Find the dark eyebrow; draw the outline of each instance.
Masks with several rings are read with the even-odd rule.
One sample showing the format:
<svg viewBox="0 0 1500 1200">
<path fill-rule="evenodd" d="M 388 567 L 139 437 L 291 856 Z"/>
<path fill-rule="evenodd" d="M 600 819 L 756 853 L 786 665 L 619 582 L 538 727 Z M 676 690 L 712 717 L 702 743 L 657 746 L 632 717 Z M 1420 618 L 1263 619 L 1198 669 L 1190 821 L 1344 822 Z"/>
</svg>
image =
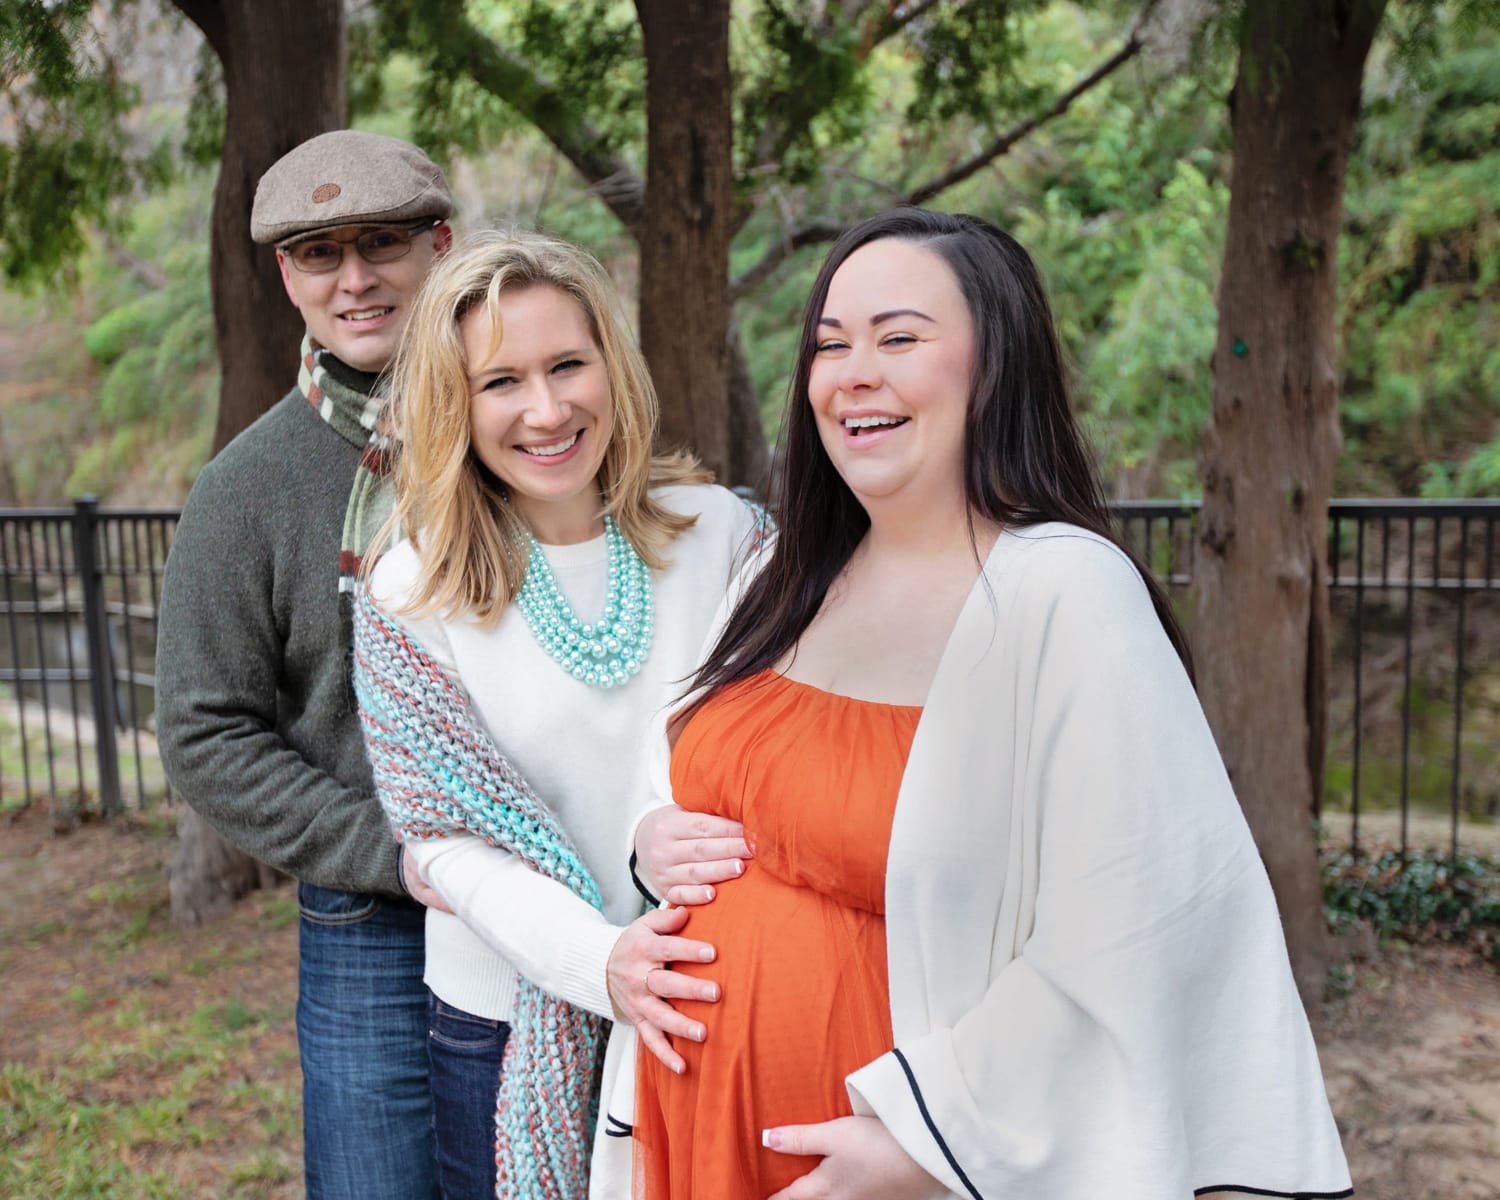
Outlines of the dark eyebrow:
<svg viewBox="0 0 1500 1200">
<path fill-rule="evenodd" d="M 881 312 L 873 315 L 869 323 L 873 327 L 900 316 L 913 316 L 932 323 L 936 323 L 934 319 L 921 311 L 909 308 L 901 308 Z M 842 328 L 841 322 L 835 318 L 824 316 L 819 318 L 818 324 L 830 326 L 836 328 Z"/>
<path fill-rule="evenodd" d="M 907 308 L 901 308 L 875 314 L 870 321 L 872 327 L 883 323 L 898 316 L 914 316 L 932 323 L 936 323 L 933 318 L 918 310 Z"/>
</svg>

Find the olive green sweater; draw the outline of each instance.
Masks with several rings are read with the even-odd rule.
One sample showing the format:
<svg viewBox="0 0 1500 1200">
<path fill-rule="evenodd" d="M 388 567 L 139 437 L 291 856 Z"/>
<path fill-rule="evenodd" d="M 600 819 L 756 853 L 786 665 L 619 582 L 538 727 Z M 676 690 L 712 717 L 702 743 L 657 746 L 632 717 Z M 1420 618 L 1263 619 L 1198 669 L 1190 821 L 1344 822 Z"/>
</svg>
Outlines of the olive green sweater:
<svg viewBox="0 0 1500 1200">
<path fill-rule="evenodd" d="M 329 888 L 400 896 L 396 844 L 373 792 L 350 681 L 350 626 L 337 586 L 341 532 L 360 451 L 324 422 L 301 394 L 294 390 L 206 465 L 186 502 L 166 567 L 161 603 L 157 659 L 157 722 L 161 752 L 172 786 L 233 845 L 301 880 Z"/>
</svg>

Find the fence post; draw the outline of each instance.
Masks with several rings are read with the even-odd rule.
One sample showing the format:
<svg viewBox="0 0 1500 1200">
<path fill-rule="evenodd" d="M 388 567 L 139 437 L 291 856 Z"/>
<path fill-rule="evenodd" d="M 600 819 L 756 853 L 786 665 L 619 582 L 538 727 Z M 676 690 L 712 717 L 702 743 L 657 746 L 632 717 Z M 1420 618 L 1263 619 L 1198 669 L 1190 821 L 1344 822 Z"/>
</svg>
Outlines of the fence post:
<svg viewBox="0 0 1500 1200">
<path fill-rule="evenodd" d="M 94 723 L 100 799 L 104 816 L 116 815 L 123 810 L 116 738 L 117 723 L 115 710 L 114 673 L 103 587 L 103 577 L 96 552 L 98 523 L 98 497 L 86 495 L 75 499 L 73 521 L 73 545 L 75 565 L 82 584 L 88 660 L 89 686 Z"/>
</svg>

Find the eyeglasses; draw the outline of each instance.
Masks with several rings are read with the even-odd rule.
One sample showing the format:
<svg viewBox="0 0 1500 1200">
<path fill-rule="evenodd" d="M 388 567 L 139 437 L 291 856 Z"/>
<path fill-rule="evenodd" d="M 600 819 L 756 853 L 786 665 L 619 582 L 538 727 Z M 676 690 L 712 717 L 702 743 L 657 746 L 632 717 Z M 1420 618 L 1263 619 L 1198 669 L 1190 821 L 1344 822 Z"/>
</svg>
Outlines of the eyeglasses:
<svg viewBox="0 0 1500 1200">
<path fill-rule="evenodd" d="M 295 268 L 304 273 L 324 273 L 334 271 L 341 265 L 346 247 L 352 246 L 365 262 L 376 264 L 388 263 L 403 258 L 410 252 L 414 238 L 441 223 L 437 217 L 409 226 L 398 226 L 369 229 L 350 240 L 323 238 L 304 240 L 281 248 L 282 252 Z"/>
</svg>

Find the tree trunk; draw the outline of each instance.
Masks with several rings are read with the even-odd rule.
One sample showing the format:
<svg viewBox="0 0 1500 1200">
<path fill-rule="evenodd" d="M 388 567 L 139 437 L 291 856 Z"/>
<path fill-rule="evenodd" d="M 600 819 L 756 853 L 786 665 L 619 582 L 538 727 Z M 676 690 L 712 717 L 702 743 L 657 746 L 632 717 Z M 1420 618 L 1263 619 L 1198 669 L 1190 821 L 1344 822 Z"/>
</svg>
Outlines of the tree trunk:
<svg viewBox="0 0 1500 1200">
<path fill-rule="evenodd" d="M 1276 893 L 1303 1002 L 1320 1000 L 1326 979 L 1328 949 L 1312 823 L 1322 783 L 1328 662 L 1327 509 L 1339 447 L 1335 319 L 1336 253 L 1347 161 L 1357 117 L 1364 64 L 1385 0 L 1251 0 L 1246 9 L 1232 106 L 1232 187 L 1220 294 L 1212 408 L 1200 459 L 1203 493 L 1195 650 L 1203 702 Z"/>
<path fill-rule="evenodd" d="M 729 485 L 746 485 L 762 500 L 771 494 L 771 454 L 761 421 L 759 397 L 754 386 L 737 327 L 731 326 L 728 349 L 729 370 L 728 379 L 728 464 L 722 481 Z"/>
<path fill-rule="evenodd" d="M 255 185 L 266 169 L 295 146 L 317 134 L 341 127 L 344 120 L 345 24 L 342 0 L 174 0 L 178 8 L 199 27 L 221 61 L 226 94 L 226 123 L 222 161 L 214 197 L 211 252 L 214 313 L 222 373 L 220 402 L 214 442 L 215 452 L 275 403 L 295 380 L 302 320 L 287 299 L 271 247 L 255 245 L 248 234 Z"/>
<path fill-rule="evenodd" d="M 640 339 L 661 399 L 663 446 L 691 448 L 719 476 L 730 481 L 729 324 L 728 259 L 733 217 L 731 80 L 728 53 L 729 0 L 636 0 L 647 64 L 647 175 L 640 247 Z"/>
<path fill-rule="evenodd" d="M 213 203 L 211 250 L 212 293 L 222 380 L 213 449 L 215 453 L 283 396 L 295 380 L 303 321 L 286 296 L 272 248 L 253 243 L 249 234 L 251 207 L 258 178 L 281 156 L 310 137 L 342 126 L 344 119 L 344 13 L 342 0 L 173 0 L 180 11 L 200 29 L 222 63 L 226 95 L 226 122 L 222 160 Z M 270 870 L 225 842 L 195 811 L 185 808 L 179 820 L 179 847 L 169 871 L 172 915 L 178 922 L 198 922 L 217 914 L 246 892 L 275 878 Z"/>
</svg>

